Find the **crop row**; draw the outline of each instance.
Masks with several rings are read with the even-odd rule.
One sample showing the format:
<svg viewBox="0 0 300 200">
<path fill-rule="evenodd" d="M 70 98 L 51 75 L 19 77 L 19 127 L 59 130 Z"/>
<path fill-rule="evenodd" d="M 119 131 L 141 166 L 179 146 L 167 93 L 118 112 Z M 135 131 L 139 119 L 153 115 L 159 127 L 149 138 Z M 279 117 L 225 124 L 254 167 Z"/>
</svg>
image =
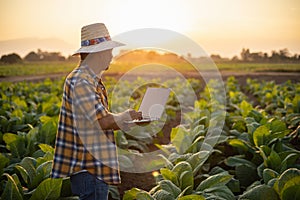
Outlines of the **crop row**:
<svg viewBox="0 0 300 200">
<path fill-rule="evenodd" d="M 248 78 L 246 86 L 241 86 L 234 77 L 229 77 L 225 85 L 213 80 L 202 89 L 203 85 L 200 81 L 191 79 L 184 83 L 178 79 L 163 82 L 159 85 L 172 88 L 172 92 L 167 107 L 165 116 L 166 124 L 171 120 L 175 120 L 177 113 L 181 113 L 181 122 L 179 126 L 173 128 L 170 134 L 170 143 L 164 145 L 156 144 L 164 153 L 160 155 L 164 162 L 156 174 L 157 185 L 148 192 L 135 187 L 125 192 L 123 199 L 154 199 L 158 200 L 187 199 L 299 199 L 300 177 L 299 149 L 300 119 L 300 84 L 288 82 L 277 84 L 273 82 L 260 82 Z M 49 179 L 53 157 L 53 152 L 59 109 L 61 101 L 63 80 L 46 80 L 40 83 L 1 83 L 0 116 L 0 175 L 0 189 L 1 199 L 78 199 L 71 194 L 69 179 Z M 114 78 L 106 81 L 111 101 L 111 109 L 116 112 L 131 107 L 136 108 L 147 86 L 158 86 L 158 80 L 147 81 L 139 78 L 133 82 L 124 81 L 120 84 Z M 130 134 L 120 131 L 115 132 L 117 146 L 133 154 L 138 155 L 149 152 L 149 145 L 155 143 L 160 131 L 150 126 L 134 128 Z M 122 169 L 130 169 L 135 165 L 134 160 L 130 159 L 131 155 L 124 153 L 119 158 Z M 110 188 L 112 198 L 120 198 L 115 187 Z M 158 123 L 157 127 L 163 126 Z M 186 90 L 188 86 L 191 90 Z"/>
</svg>

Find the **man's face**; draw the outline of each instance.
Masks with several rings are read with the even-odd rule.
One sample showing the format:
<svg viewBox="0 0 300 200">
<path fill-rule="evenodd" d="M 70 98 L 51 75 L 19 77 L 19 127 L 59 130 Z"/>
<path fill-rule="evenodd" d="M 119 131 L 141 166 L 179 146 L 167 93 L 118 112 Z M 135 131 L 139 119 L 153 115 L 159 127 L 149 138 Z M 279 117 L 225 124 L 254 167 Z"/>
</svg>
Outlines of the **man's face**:
<svg viewBox="0 0 300 200">
<path fill-rule="evenodd" d="M 103 70 L 108 70 L 108 69 L 113 57 L 112 53 L 112 49 L 108 49 L 110 50 L 107 50 L 103 51 L 98 53 L 100 53 L 99 58 L 99 60 L 101 68 L 105 69 Z"/>
<path fill-rule="evenodd" d="M 98 66 L 100 71 L 103 71 L 108 70 L 110 63 L 113 57 L 112 53 L 112 49 L 108 49 L 110 50 L 99 51 L 101 52 L 93 53 L 92 53 L 88 55 L 92 57 L 90 57 L 93 62 Z"/>
</svg>

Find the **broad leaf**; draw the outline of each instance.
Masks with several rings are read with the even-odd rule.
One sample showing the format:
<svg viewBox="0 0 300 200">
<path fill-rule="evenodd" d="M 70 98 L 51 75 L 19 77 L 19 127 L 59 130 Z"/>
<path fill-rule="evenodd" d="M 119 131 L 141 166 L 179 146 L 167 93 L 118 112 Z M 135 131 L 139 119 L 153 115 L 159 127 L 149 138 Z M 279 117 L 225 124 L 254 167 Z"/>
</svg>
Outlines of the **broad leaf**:
<svg viewBox="0 0 300 200">
<path fill-rule="evenodd" d="M 3 135 L 3 139 L 7 145 L 7 150 L 8 148 L 11 152 L 13 156 L 13 157 L 20 158 L 24 157 L 26 153 L 25 145 L 25 141 L 23 137 L 12 133 L 6 133 Z"/>
<path fill-rule="evenodd" d="M 35 170 L 36 160 L 34 158 L 30 157 L 26 157 L 18 164 L 21 166 L 25 169 L 26 173 L 27 174 L 28 174 L 29 179 L 28 183 L 29 185 L 28 184 L 29 188 L 33 180 L 36 175 L 36 168 Z"/>
<path fill-rule="evenodd" d="M 226 186 L 224 185 L 220 185 L 222 186 L 218 186 L 210 188 L 205 190 L 205 193 L 208 194 L 208 197 L 214 197 L 211 199 L 216 199 L 214 198 L 221 199 L 225 199 L 223 200 L 231 199 L 235 199 L 235 197 L 231 190 Z"/>
<path fill-rule="evenodd" d="M 259 127 L 253 132 L 253 140 L 256 147 L 260 147 L 262 145 L 267 144 L 267 143 L 269 140 L 270 135 L 271 135 L 270 131 L 268 127 L 264 125 L 263 125 Z"/>
<path fill-rule="evenodd" d="M 136 199 L 151 200 L 155 200 L 150 194 L 144 191 L 141 192 L 140 192 L 136 195 Z"/>
<path fill-rule="evenodd" d="M 160 172 L 162 175 L 164 179 L 172 181 L 175 185 L 179 186 L 178 178 L 177 177 L 176 173 L 166 168 L 162 168 L 161 167 Z"/>
<path fill-rule="evenodd" d="M 233 157 L 229 157 L 225 160 L 225 164 L 232 167 L 236 167 L 240 165 L 246 165 L 254 169 L 258 168 L 257 167 L 255 164 L 243 158 L 235 156 L 231 156 Z"/>
<path fill-rule="evenodd" d="M 203 165 L 205 163 L 209 156 L 210 155 L 208 151 L 201 151 L 199 152 L 194 154 L 189 158 L 186 160 L 191 166 L 192 167 L 194 176 L 196 175 L 199 170 Z"/>
<path fill-rule="evenodd" d="M 176 147 L 176 149 L 179 154 L 183 154 L 188 150 L 192 143 L 193 142 L 191 137 L 189 135 L 188 130 L 187 130 L 183 127 L 175 127 L 177 128 L 173 128 L 171 134 L 171 140 L 172 144 Z"/>
<path fill-rule="evenodd" d="M 204 197 L 200 195 L 192 194 L 193 195 L 189 195 L 183 196 L 177 199 L 178 200 L 205 200 L 205 198 Z"/>
<path fill-rule="evenodd" d="M 263 179 L 265 184 L 266 184 L 272 179 L 277 178 L 279 174 L 275 171 L 271 169 L 267 168 L 268 169 L 264 169 L 263 172 Z"/>
<path fill-rule="evenodd" d="M 159 190 L 153 194 L 153 198 L 157 200 L 174 200 L 174 197 L 168 192 L 164 190 Z"/>
<path fill-rule="evenodd" d="M 279 197 L 276 192 L 272 187 L 265 185 L 261 185 L 257 186 L 248 191 L 247 191 L 242 195 L 241 195 L 239 199 L 242 200 L 247 200 L 251 199 L 260 200 L 279 200 Z"/>
<path fill-rule="evenodd" d="M 182 190 L 183 190 L 188 187 L 192 187 L 187 191 L 187 194 L 190 194 L 192 191 L 194 183 L 194 179 L 193 172 L 191 165 L 187 162 L 183 161 L 175 165 L 176 166 L 172 169 L 172 173 L 173 172 L 176 174 L 179 181 L 179 185 L 181 189 Z"/>
<path fill-rule="evenodd" d="M 249 113 L 253 108 L 251 104 L 244 100 L 243 100 L 239 106 L 241 111 L 241 113 L 243 117 L 247 117 Z"/>
<path fill-rule="evenodd" d="M 279 155 L 273 150 L 272 150 L 270 154 L 267 158 L 267 162 L 268 166 L 265 166 L 271 168 L 277 171 L 278 172 L 280 172 L 281 166 L 280 167 L 281 163 L 281 159 Z"/>
<path fill-rule="evenodd" d="M 168 180 L 163 180 L 159 182 L 159 184 L 160 188 L 170 193 L 175 198 L 180 194 L 181 190 L 180 188 L 175 185 L 172 181 Z"/>
<path fill-rule="evenodd" d="M 248 186 L 255 181 L 259 179 L 256 168 L 255 169 L 253 168 L 248 165 L 239 165 L 235 167 L 236 178 L 240 181 L 241 186 L 247 187 Z"/>
<path fill-rule="evenodd" d="M 9 159 L 5 157 L 1 152 L 0 154 L 0 174 L 2 174 L 3 170 L 9 162 Z"/>
<path fill-rule="evenodd" d="M 54 199 L 58 199 L 60 196 L 62 183 L 62 179 L 53 179 L 49 178 L 45 180 L 36 188 L 36 189 L 33 193 L 31 198 L 29 199 L 32 200 L 39 200 Z"/>
<path fill-rule="evenodd" d="M 248 151 L 248 147 L 245 143 L 245 141 L 238 139 L 233 139 L 229 140 L 229 145 L 230 145 L 232 146 L 240 149 L 247 152 Z"/>
<path fill-rule="evenodd" d="M 300 199 L 300 176 L 296 176 L 298 177 L 295 177 L 286 182 L 286 183 L 280 194 L 281 199 L 286 200 L 295 200 Z"/>
<path fill-rule="evenodd" d="M 141 190 L 137 188 L 131 188 L 133 189 L 128 190 L 124 193 L 123 200 L 132 200 L 136 199 L 137 194 L 140 192 L 141 192 Z"/>
<path fill-rule="evenodd" d="M 286 183 L 290 180 L 296 177 L 299 177 L 300 175 L 300 170 L 295 168 L 291 168 L 282 173 L 276 182 L 275 181 L 274 188 L 279 195 L 280 193 L 280 197 L 281 196 Z"/>
<path fill-rule="evenodd" d="M 1 199 L 10 200 L 21 200 L 23 199 L 22 195 L 22 191 L 20 191 L 18 186 L 16 182 L 13 177 L 8 174 L 4 173 L 6 174 L 4 174 L 7 178 L 8 179 L 3 192 L 1 196 Z"/>
<path fill-rule="evenodd" d="M 228 172 L 223 172 L 209 177 L 200 183 L 196 189 L 198 191 L 203 191 L 210 188 L 217 187 L 227 184 L 232 178 L 233 176 L 228 174 Z"/>
<path fill-rule="evenodd" d="M 40 149 L 45 153 L 49 152 L 53 154 L 54 154 L 54 148 L 51 146 L 47 144 L 39 144 Z"/>
</svg>

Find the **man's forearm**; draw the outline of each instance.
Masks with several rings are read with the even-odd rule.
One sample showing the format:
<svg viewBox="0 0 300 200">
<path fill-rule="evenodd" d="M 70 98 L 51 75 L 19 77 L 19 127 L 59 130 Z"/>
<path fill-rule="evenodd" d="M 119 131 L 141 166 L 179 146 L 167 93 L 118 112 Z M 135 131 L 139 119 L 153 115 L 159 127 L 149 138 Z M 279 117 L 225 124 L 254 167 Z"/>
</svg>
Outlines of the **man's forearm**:
<svg viewBox="0 0 300 200">
<path fill-rule="evenodd" d="M 107 115 L 98 120 L 100 126 L 102 130 L 118 130 L 122 128 L 120 127 L 118 127 L 123 125 L 120 123 L 123 123 L 121 118 L 118 114 L 108 113 Z"/>
</svg>

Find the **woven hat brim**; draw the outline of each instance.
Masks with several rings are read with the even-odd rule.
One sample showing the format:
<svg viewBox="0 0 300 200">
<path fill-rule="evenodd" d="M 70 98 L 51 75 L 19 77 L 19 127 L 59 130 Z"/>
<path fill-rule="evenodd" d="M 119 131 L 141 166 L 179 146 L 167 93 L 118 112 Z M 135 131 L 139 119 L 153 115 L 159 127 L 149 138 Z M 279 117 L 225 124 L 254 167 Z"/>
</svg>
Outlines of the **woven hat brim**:
<svg viewBox="0 0 300 200">
<path fill-rule="evenodd" d="M 82 47 L 76 51 L 74 52 L 73 56 L 82 53 L 94 53 L 110 49 L 117 47 L 124 46 L 125 44 L 119 42 L 113 41 L 106 41 L 98 44 L 87 46 Z"/>
</svg>

